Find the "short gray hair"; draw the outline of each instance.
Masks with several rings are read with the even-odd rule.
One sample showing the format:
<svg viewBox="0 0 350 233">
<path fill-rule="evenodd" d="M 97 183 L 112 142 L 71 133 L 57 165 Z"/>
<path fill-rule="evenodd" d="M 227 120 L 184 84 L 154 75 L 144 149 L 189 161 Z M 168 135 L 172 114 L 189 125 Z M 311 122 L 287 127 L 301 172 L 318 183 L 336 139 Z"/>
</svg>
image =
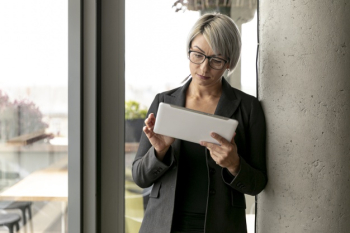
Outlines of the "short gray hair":
<svg viewBox="0 0 350 233">
<path fill-rule="evenodd" d="M 238 62 L 240 57 L 241 47 L 241 37 L 238 28 L 234 22 L 231 18 L 225 15 L 218 13 L 210 13 L 204 15 L 200 17 L 192 28 L 189 34 L 187 41 L 187 52 L 189 51 L 192 42 L 196 36 L 200 34 L 204 36 L 212 50 L 213 50 L 215 54 L 220 54 L 224 57 L 229 59 L 229 68 L 231 72 L 233 71 Z"/>
</svg>

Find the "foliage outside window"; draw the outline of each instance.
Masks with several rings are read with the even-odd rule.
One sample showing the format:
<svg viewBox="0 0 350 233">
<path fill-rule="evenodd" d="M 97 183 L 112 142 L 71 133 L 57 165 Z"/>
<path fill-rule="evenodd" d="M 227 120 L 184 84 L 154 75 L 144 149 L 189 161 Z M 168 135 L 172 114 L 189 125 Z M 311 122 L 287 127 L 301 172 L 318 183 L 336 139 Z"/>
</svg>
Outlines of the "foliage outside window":
<svg viewBox="0 0 350 233">
<path fill-rule="evenodd" d="M 140 109 L 140 105 L 138 102 L 134 101 L 126 101 L 125 104 L 125 118 L 126 120 L 141 119 L 145 119 L 147 114 L 147 109 Z"/>
</svg>

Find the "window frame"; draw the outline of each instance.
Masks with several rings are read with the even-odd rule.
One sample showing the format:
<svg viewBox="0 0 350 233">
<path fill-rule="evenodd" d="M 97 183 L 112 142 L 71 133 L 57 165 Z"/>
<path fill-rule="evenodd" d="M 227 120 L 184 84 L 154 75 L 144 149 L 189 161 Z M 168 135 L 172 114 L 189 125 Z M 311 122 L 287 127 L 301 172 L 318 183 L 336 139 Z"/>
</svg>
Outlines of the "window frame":
<svg viewBox="0 0 350 233">
<path fill-rule="evenodd" d="M 85 233 L 106 232 L 124 232 L 124 194 L 125 190 L 124 183 L 125 175 L 124 140 L 125 64 L 125 1 L 81 0 L 68 0 L 68 7 L 68 48 L 69 64 L 68 68 L 69 82 L 68 90 L 69 100 L 68 106 L 69 130 L 69 143 L 68 186 L 69 190 L 68 207 L 68 231 Z"/>
</svg>

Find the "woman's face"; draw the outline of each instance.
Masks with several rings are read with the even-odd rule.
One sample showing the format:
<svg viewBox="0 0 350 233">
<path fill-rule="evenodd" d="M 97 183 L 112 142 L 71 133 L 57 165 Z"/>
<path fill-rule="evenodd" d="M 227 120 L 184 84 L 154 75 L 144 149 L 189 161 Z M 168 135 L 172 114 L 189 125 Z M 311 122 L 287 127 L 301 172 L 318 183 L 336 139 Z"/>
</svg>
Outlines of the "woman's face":
<svg viewBox="0 0 350 233">
<path fill-rule="evenodd" d="M 209 66 L 209 59 L 205 59 L 202 64 L 196 64 L 190 61 L 190 70 L 192 78 L 192 82 L 193 82 L 201 86 L 211 86 L 216 84 L 221 83 L 221 78 L 225 70 L 228 69 L 229 65 L 227 62 L 221 70 L 214 69 Z M 208 43 L 203 35 L 199 34 L 193 40 L 191 44 L 190 51 L 198 52 L 207 56 L 214 56 L 222 59 L 226 59 L 218 54 L 214 54 L 213 50 L 210 47 Z"/>
</svg>

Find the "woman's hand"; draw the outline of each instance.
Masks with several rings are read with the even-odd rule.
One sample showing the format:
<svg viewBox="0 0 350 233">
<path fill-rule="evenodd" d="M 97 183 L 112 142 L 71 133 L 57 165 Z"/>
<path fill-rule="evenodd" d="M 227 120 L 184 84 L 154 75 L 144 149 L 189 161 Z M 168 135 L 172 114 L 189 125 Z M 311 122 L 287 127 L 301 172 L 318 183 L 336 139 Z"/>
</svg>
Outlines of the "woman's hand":
<svg viewBox="0 0 350 233">
<path fill-rule="evenodd" d="M 166 153 L 170 146 L 174 141 L 175 140 L 174 138 L 158 134 L 157 134 L 153 131 L 156 119 L 153 113 L 152 113 L 145 119 L 145 124 L 147 125 L 143 127 L 143 130 L 152 145 L 155 149 L 157 158 L 162 161 Z"/>
<path fill-rule="evenodd" d="M 211 133 L 211 135 L 214 139 L 218 141 L 220 145 L 215 144 L 207 142 L 201 142 L 200 144 L 203 146 L 207 147 L 213 160 L 220 166 L 228 169 L 231 174 L 235 176 L 237 175 L 239 170 L 240 160 L 237 151 L 237 147 L 234 140 L 235 134 L 230 142 L 218 134 L 214 133 Z"/>
</svg>

